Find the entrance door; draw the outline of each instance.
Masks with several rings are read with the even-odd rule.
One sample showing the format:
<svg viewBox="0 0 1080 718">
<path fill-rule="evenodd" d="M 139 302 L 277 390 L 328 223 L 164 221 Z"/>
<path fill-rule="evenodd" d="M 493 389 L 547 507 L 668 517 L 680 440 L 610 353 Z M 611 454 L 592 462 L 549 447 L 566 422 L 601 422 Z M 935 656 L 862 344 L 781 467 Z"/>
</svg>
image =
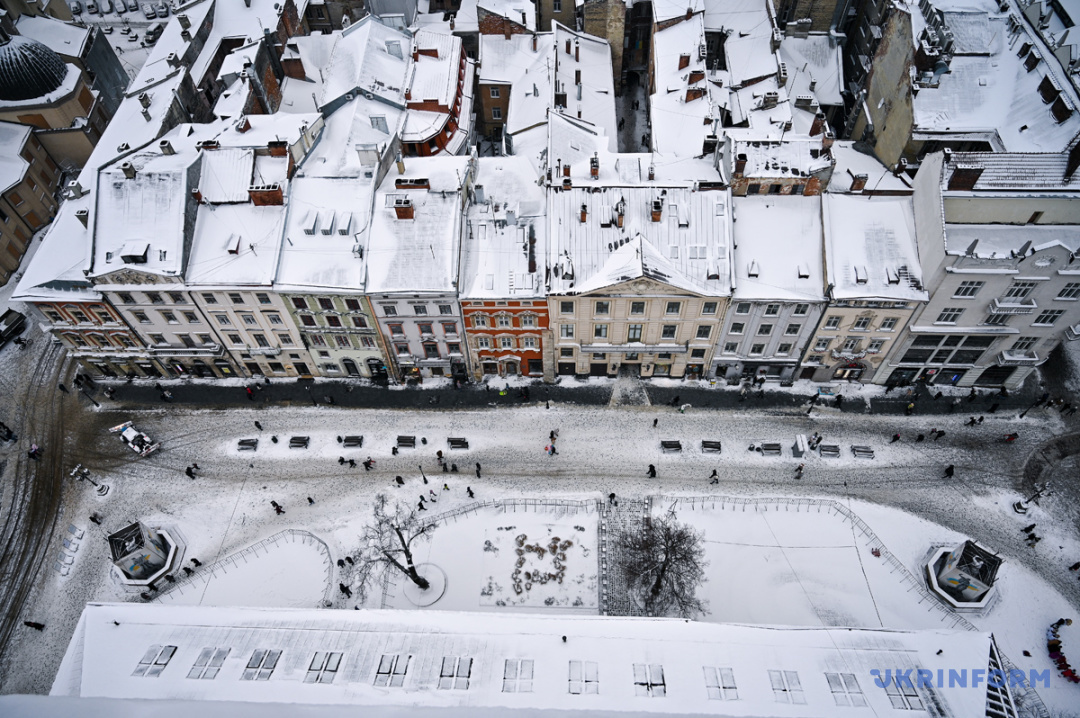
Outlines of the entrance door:
<svg viewBox="0 0 1080 718">
<path fill-rule="evenodd" d="M 994 366 L 988 368 L 981 373 L 975 383 L 976 386 L 985 387 L 997 387 L 1003 385 L 1011 376 L 1015 371 L 1017 367 L 1013 366 Z"/>
<path fill-rule="evenodd" d="M 97 363 L 93 365 L 101 375 L 108 377 L 115 377 L 116 375 L 108 364 L 104 363 Z"/>
<path fill-rule="evenodd" d="M 506 375 L 510 376 L 518 374 L 518 363 L 510 361 L 505 363 L 505 371 Z"/>
<path fill-rule="evenodd" d="M 607 376 L 607 363 L 591 363 L 590 366 L 590 376 Z"/>
<path fill-rule="evenodd" d="M 349 376 L 356 377 L 360 376 L 359 370 L 356 364 L 351 358 L 345 358 L 341 361 L 346 371 Z"/>
<path fill-rule="evenodd" d="M 494 375 L 498 374 L 498 366 L 496 362 L 484 362 L 482 365 L 483 373 L 486 374 Z"/>
<path fill-rule="evenodd" d="M 253 362 L 245 362 L 245 367 L 249 373 L 249 374 L 253 376 L 261 374 L 261 369 L 257 363 Z"/>
<path fill-rule="evenodd" d="M 142 371 L 145 376 L 150 377 L 157 378 L 161 377 L 161 374 L 155 365 L 150 362 L 138 362 L 137 367 Z"/>
<path fill-rule="evenodd" d="M 801 370 L 799 378 L 806 380 L 812 380 L 816 371 L 816 367 L 805 367 Z"/>
<path fill-rule="evenodd" d="M 193 370 L 196 376 L 202 378 L 210 378 L 215 377 L 214 371 L 201 360 L 195 360 L 193 364 Z"/>
<path fill-rule="evenodd" d="M 373 379 L 377 381 L 386 381 L 388 377 L 388 372 L 383 362 L 375 358 L 369 358 L 367 361 L 368 369 Z"/>
<path fill-rule="evenodd" d="M 294 362 L 294 368 L 299 375 L 306 377 L 310 377 L 311 375 L 306 363 L 302 362 Z"/>
<path fill-rule="evenodd" d="M 534 359 L 529 359 L 527 364 L 528 368 L 528 373 L 531 375 L 538 375 L 543 373 L 543 364 L 542 360 Z"/>
<path fill-rule="evenodd" d="M 571 362 L 558 362 L 558 375 L 574 375 L 576 372 L 576 367 L 575 363 Z"/>
</svg>

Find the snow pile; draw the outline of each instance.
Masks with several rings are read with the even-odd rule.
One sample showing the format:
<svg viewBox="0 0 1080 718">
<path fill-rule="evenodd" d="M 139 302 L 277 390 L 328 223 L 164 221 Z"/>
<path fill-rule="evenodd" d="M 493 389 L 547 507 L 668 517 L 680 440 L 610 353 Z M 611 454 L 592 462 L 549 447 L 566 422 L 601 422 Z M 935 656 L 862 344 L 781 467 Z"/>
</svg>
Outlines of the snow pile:
<svg viewBox="0 0 1080 718">
<path fill-rule="evenodd" d="M 525 521 L 515 520 L 513 524 L 485 530 L 483 561 L 487 582 L 480 591 L 482 605 L 542 607 L 569 606 L 577 608 L 597 608 L 596 521 L 590 528 L 570 520 L 549 523 L 542 517 L 531 516 Z"/>
</svg>

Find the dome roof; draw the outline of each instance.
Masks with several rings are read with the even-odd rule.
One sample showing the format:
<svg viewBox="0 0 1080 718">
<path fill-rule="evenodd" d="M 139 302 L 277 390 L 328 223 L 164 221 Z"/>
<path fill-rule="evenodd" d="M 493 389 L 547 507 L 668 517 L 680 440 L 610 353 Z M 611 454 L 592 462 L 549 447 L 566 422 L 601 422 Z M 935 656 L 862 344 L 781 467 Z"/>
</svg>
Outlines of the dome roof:
<svg viewBox="0 0 1080 718">
<path fill-rule="evenodd" d="M 67 66 L 58 54 L 40 42 L 20 35 L 7 37 L 6 33 L 0 32 L 0 101 L 21 101 L 41 97 L 57 89 L 63 82 L 67 73 Z"/>
</svg>

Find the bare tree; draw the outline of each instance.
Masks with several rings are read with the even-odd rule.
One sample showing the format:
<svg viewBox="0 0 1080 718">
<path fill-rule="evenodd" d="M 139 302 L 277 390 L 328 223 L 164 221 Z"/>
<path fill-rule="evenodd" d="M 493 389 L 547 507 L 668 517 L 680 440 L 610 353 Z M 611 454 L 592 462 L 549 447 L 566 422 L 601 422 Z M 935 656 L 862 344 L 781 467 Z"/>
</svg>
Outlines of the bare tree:
<svg viewBox="0 0 1080 718">
<path fill-rule="evenodd" d="M 391 505 L 385 494 L 378 494 L 375 499 L 372 520 L 360 537 L 361 546 L 356 564 L 356 579 L 361 602 L 366 597 L 369 584 L 381 570 L 391 567 L 408 577 L 421 590 L 429 589 L 429 581 L 419 573 L 414 562 L 413 543 L 418 540 L 426 540 L 435 530 L 434 524 L 421 522 L 415 511 L 399 503 Z"/>
<path fill-rule="evenodd" d="M 625 530 L 618 538 L 620 550 L 617 561 L 625 579 L 628 592 L 638 597 L 644 608 L 652 615 L 676 615 L 686 618 L 691 618 L 706 611 L 706 602 L 696 597 L 696 590 L 706 579 L 704 570 L 708 563 L 704 560 L 703 536 L 688 525 L 679 523 L 673 516 L 648 520 L 643 530 Z"/>
</svg>

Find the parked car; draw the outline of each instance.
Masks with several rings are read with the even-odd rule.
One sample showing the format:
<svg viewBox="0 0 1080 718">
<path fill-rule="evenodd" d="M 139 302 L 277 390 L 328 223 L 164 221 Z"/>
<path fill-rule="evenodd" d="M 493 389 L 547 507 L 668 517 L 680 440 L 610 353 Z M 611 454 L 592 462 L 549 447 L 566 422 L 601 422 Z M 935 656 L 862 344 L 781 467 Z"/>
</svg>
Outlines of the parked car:
<svg viewBox="0 0 1080 718">
<path fill-rule="evenodd" d="M 116 13 L 121 15 L 127 12 L 126 7 L 123 0 L 115 0 L 114 7 Z"/>
<path fill-rule="evenodd" d="M 148 44 L 153 44 L 158 40 L 164 29 L 164 23 L 159 22 L 155 22 L 148 27 L 144 34 L 145 42 Z"/>
<path fill-rule="evenodd" d="M 14 310 L 7 310 L 0 318 L 0 348 L 12 339 L 20 335 L 25 330 L 26 318 L 23 314 Z"/>
<path fill-rule="evenodd" d="M 129 11 L 134 12 L 139 10 L 139 6 L 137 0 L 124 0 L 126 6 Z"/>
<path fill-rule="evenodd" d="M 83 10 L 82 5 L 78 0 L 74 0 L 69 3 L 69 7 L 72 13 L 77 15 L 82 13 Z"/>
<path fill-rule="evenodd" d="M 113 7 L 112 0 L 99 0 L 99 8 L 102 15 L 104 15 L 113 11 Z"/>
<path fill-rule="evenodd" d="M 149 3 L 144 3 L 140 6 L 145 17 L 152 20 L 156 17 L 156 13 L 153 6 Z"/>
<path fill-rule="evenodd" d="M 98 13 L 98 7 L 95 0 L 87 0 L 86 7 L 87 13 L 93 15 Z"/>
<path fill-rule="evenodd" d="M 169 8 L 163 0 L 159 0 L 158 2 L 154 3 L 154 7 L 158 18 L 167 18 L 169 14 Z"/>
</svg>

